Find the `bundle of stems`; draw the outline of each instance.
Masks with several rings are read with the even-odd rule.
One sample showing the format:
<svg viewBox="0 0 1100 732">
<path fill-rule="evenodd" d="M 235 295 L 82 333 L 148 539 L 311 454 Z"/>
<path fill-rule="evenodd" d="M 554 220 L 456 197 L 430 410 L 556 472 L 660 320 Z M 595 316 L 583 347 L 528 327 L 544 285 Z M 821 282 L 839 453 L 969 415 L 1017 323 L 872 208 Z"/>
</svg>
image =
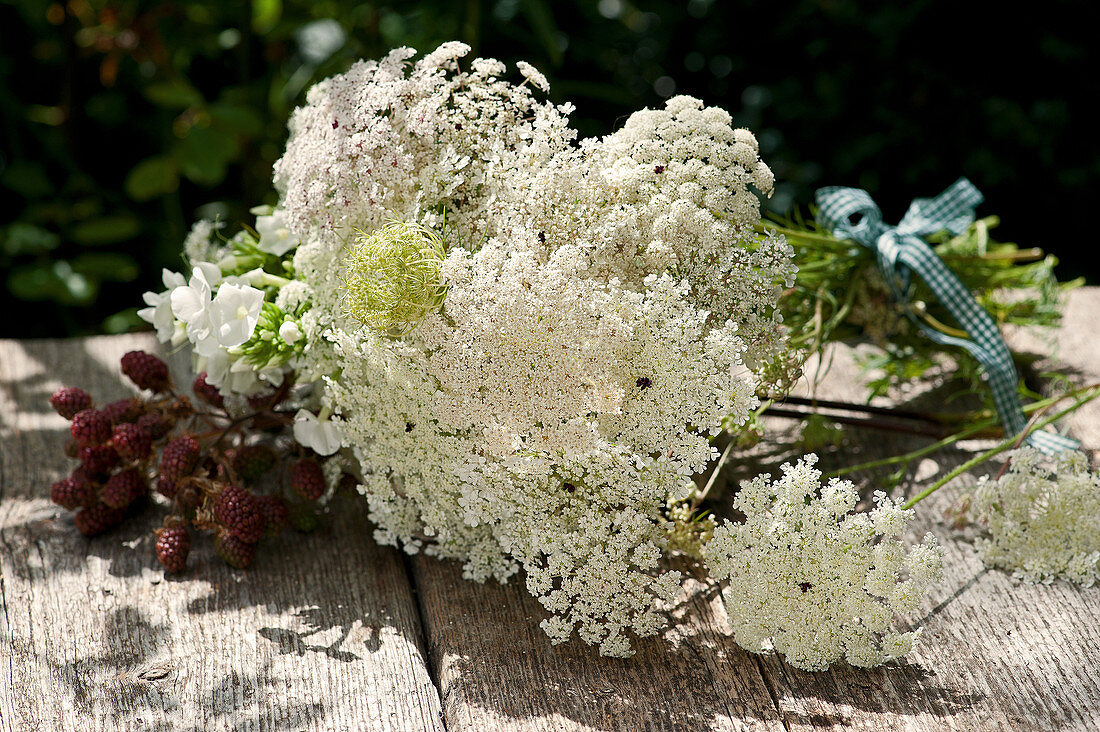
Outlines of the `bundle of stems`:
<svg viewBox="0 0 1100 732">
<path fill-rule="evenodd" d="M 915 321 L 949 335 L 967 335 L 919 278 L 913 276 L 908 303 L 894 302 L 877 270 L 872 252 L 855 242 L 839 239 L 796 211 L 791 217 L 767 219 L 761 228 L 782 233 L 794 248 L 798 273 L 796 283 L 780 299 L 780 308 L 792 335 L 792 343 L 810 353 L 820 353 L 827 343 L 865 341 L 877 346 L 874 355 L 865 358 L 862 365 L 876 374 L 868 380 L 869 398 L 886 394 L 891 387 L 953 368 L 952 374 L 979 390 L 981 369 L 973 357 L 957 349 L 947 350 L 926 337 L 914 325 Z M 1000 222 L 996 215 L 977 220 L 959 236 L 943 233 L 929 237 L 927 241 L 999 325 L 1052 328 L 1060 323 L 1063 299 L 1069 290 L 1082 284 L 1082 279 L 1059 283 L 1053 272 L 1058 259 L 1038 248 L 1026 248 L 993 239 L 990 233 Z"/>
</svg>

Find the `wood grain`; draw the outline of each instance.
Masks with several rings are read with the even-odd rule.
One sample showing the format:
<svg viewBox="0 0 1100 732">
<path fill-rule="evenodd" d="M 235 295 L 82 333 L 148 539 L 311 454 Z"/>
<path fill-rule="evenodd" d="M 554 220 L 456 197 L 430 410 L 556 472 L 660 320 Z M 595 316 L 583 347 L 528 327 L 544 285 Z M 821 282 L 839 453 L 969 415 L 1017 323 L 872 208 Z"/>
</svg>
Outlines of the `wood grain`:
<svg viewBox="0 0 1100 732">
<path fill-rule="evenodd" d="M 0 615 L 0 731 L 19 732 L 34 730 L 442 730 L 440 698 L 427 670 L 418 613 L 400 555 L 372 543 L 359 504 L 340 506 L 335 523 L 308 536 L 289 532 L 264 549 L 248 572 L 230 569 L 214 556 L 208 541 L 196 543 L 189 572 L 180 579 L 166 577 L 153 555 L 151 533 L 160 512 L 149 510 L 116 533 L 88 541 L 75 530 L 70 513 L 47 502 L 50 483 L 72 467 L 61 451 L 67 436 L 66 424 L 45 401 L 62 384 L 80 384 L 103 401 L 127 395 L 116 364 L 125 350 L 154 347 L 151 337 L 130 336 L 67 341 L 0 341 L 0 579 L 4 612 Z"/>
<path fill-rule="evenodd" d="M 663 638 L 640 642 L 632 660 L 603 659 L 579 641 L 553 648 L 537 625 L 545 614 L 521 583 L 480 585 L 464 581 L 456 564 L 419 556 L 406 558 L 371 543 L 360 506 L 339 506 L 337 521 L 312 536 L 289 535 L 244 573 L 228 569 L 201 545 L 185 578 L 166 580 L 150 548 L 151 513 L 114 535 L 88 541 L 75 532 L 70 515 L 47 502 L 48 485 L 69 468 L 61 453 L 66 425 L 45 402 L 61 383 L 89 384 L 106 399 L 126 393 L 117 372 L 117 356 L 133 347 L 152 347 L 146 336 L 68 340 L 0 343 L 0 730 L 117 729 L 674 730 L 1091 730 L 1100 728 L 1100 590 L 1065 585 L 1031 586 L 983 568 L 971 546 L 972 530 L 956 530 L 943 515 L 967 481 L 948 487 L 920 506 L 914 536 L 932 529 L 946 549 L 946 575 L 917 615 L 925 635 L 909 661 L 867 671 L 841 666 L 817 675 L 794 670 L 777 657 L 746 654 L 734 644 L 715 588 L 699 582 L 688 587 L 674 614 L 680 623 Z M 1059 357 L 1079 384 L 1100 379 L 1100 349 L 1093 317 L 1100 309 L 1100 288 L 1075 291 L 1055 345 L 1023 333 L 1010 334 L 1015 347 L 1042 355 L 1040 369 Z M 852 429 L 845 444 L 822 455 L 823 468 L 889 454 L 920 444 L 921 439 Z M 852 350 L 835 349 L 819 396 L 854 401 L 862 400 Z M 980 442 L 921 461 L 899 490 L 910 494 L 969 456 Z M 1100 446 L 1100 404 L 1094 403 L 1070 419 L 1071 430 L 1094 453 Z M 930 384 L 894 396 L 903 404 L 941 406 L 951 396 L 950 385 Z"/>
</svg>

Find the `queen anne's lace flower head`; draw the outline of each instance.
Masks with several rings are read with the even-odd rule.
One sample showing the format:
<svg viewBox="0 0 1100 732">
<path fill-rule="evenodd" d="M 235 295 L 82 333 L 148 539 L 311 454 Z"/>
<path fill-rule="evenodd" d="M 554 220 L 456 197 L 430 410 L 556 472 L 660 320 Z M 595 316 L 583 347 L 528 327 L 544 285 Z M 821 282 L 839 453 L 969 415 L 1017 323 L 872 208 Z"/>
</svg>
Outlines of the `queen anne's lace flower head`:
<svg viewBox="0 0 1100 732">
<path fill-rule="evenodd" d="M 907 551 L 899 539 L 914 511 L 901 508 L 880 491 L 875 494 L 876 507 L 869 514 L 852 512 L 859 499 L 852 483 L 833 479 L 822 486 L 813 454 L 793 465 L 784 464 L 782 477 L 773 482 L 767 474 L 743 483 L 734 505 L 746 516 L 743 523 L 726 522 L 715 530 L 703 553 L 712 579 L 729 580 L 724 595 L 736 642 L 751 652 L 778 651 L 795 667 L 818 671 L 843 658 L 855 666 L 872 666 L 907 654 L 920 631 L 898 632 L 891 628 L 894 613 L 912 613 L 930 584 L 940 576 L 941 553 L 932 534 Z"/>
<path fill-rule="evenodd" d="M 286 345 L 301 383 L 312 382 L 331 419 L 300 412 L 294 429 L 298 442 L 326 455 L 346 446 L 355 453 L 377 540 L 462 561 L 465 577 L 506 581 L 523 569 L 528 589 L 551 614 L 542 626 L 555 642 L 576 635 L 609 655 L 629 655 L 631 637 L 657 634 L 681 579 L 660 562 L 671 550 L 695 552 L 713 527 L 684 508 L 698 491 L 694 480 L 718 454 L 710 440 L 725 428 L 745 424 L 774 380 L 772 362 L 790 357 L 775 302 L 793 276 L 792 251 L 781 237 L 755 233 L 760 211 L 755 191 L 769 192 L 773 181 L 750 132 L 733 128 L 728 113 L 679 96 L 660 110 L 643 110 L 608 138 L 576 141 L 567 106 L 543 101 L 547 78 L 525 63 L 511 81 L 504 63 L 470 58 L 465 44 L 447 43 L 416 61 L 412 49 L 397 49 L 378 62 L 364 62 L 315 86 L 292 118 L 286 152 L 274 168 L 279 205 L 256 220 L 259 239 L 242 255 L 218 259 L 243 281 L 196 282 L 171 293 L 190 334 L 213 333 L 215 289 L 232 285 L 265 288 L 265 300 L 251 341 L 228 348 L 208 335 L 195 344 L 211 379 L 232 389 L 253 389 L 239 374 L 269 379 L 268 338 Z M 272 257 L 281 257 L 290 283 L 272 280 Z"/>
<path fill-rule="evenodd" d="M 391 221 L 375 232 L 361 235 L 355 240 L 345 261 L 347 273 L 344 283 L 344 311 L 361 324 L 392 336 L 404 335 L 415 327 L 428 314 L 442 305 L 447 290 L 440 280 L 440 270 L 445 255 L 442 238 L 434 231 L 420 224 Z"/>
<path fill-rule="evenodd" d="M 1100 475 L 1089 470 L 1087 457 L 1082 452 L 1066 451 L 1051 459 L 1031 447 L 1023 447 L 1011 453 L 1009 467 L 999 479 L 982 478 L 971 499 L 970 510 L 975 520 L 988 533 L 976 543 L 982 558 L 990 566 L 1006 569 L 1030 582 L 1049 582 L 1059 577 L 1090 587 L 1100 578 Z"/>
</svg>

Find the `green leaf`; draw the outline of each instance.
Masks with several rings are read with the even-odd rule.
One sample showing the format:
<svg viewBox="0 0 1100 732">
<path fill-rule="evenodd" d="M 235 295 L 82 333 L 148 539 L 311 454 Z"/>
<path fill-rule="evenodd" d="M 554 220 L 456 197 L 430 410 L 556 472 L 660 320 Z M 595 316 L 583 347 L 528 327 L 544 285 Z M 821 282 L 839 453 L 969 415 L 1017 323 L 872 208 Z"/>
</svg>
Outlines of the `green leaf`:
<svg viewBox="0 0 1100 732">
<path fill-rule="evenodd" d="M 121 334 L 148 327 L 146 323 L 137 314 L 137 308 L 129 308 L 116 313 L 105 318 L 102 324 L 102 329 L 109 334 Z"/>
<path fill-rule="evenodd" d="M 18 299 L 32 301 L 52 300 L 69 305 L 88 305 L 93 301 L 98 290 L 98 283 L 82 274 L 74 271 L 68 261 L 60 260 L 50 263 L 37 263 L 18 268 L 12 271 L 8 278 L 8 286 L 10 293 Z"/>
<path fill-rule="evenodd" d="M 40 227 L 27 223 L 17 221 L 8 226 L 6 233 L 3 237 L 3 251 L 10 256 L 43 254 L 56 248 L 60 242 L 60 237 L 56 234 Z"/>
<path fill-rule="evenodd" d="M 206 127 L 191 127 L 188 134 L 176 147 L 174 154 L 182 173 L 189 179 L 198 184 L 210 186 L 220 183 L 225 178 L 228 161 L 237 155 L 237 144 L 228 134 Z"/>
<path fill-rule="evenodd" d="M 252 25 L 255 32 L 259 34 L 265 34 L 274 28 L 281 18 L 282 12 L 282 0 L 255 0 L 252 4 Z"/>
<path fill-rule="evenodd" d="M 554 19 L 550 4 L 547 0 L 521 0 L 521 8 L 543 48 L 555 66 L 560 66 L 563 60 L 563 53 L 560 45 L 560 33 Z"/>
<path fill-rule="evenodd" d="M 178 171 L 175 161 L 166 156 L 155 156 L 142 161 L 129 172 L 124 185 L 128 195 L 135 200 L 144 201 L 174 192 L 178 189 L 179 181 Z"/>
<path fill-rule="evenodd" d="M 94 246 L 124 241 L 132 238 L 140 232 L 141 225 L 137 218 L 130 214 L 118 214 L 101 217 L 84 222 L 73 228 L 69 234 L 70 238 L 81 244 Z"/>
<path fill-rule="evenodd" d="M 88 253 L 76 257 L 71 264 L 73 271 L 93 279 L 121 282 L 133 281 L 139 274 L 139 268 L 133 258 L 127 255 L 115 253 Z"/>
<path fill-rule="evenodd" d="M 6 167 L 0 175 L 0 183 L 25 198 L 32 199 L 44 197 L 52 193 L 54 188 L 43 168 L 40 164 L 21 160 L 14 160 Z"/>
<path fill-rule="evenodd" d="M 252 137 L 257 136 L 263 131 L 263 121 L 256 112 L 246 106 L 219 102 L 208 109 L 215 126 L 228 132 Z"/>
<path fill-rule="evenodd" d="M 144 94 L 155 105 L 171 109 L 186 109 L 193 106 L 201 105 L 204 101 L 202 95 L 184 79 L 173 80 L 151 83 L 144 88 Z"/>
</svg>

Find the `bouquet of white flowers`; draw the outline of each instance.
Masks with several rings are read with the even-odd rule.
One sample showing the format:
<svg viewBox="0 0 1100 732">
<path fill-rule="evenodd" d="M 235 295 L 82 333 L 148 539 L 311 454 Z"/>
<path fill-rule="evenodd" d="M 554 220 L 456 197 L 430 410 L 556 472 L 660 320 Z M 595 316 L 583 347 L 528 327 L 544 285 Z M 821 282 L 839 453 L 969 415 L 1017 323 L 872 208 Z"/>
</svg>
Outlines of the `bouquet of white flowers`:
<svg viewBox="0 0 1100 732">
<path fill-rule="evenodd" d="M 752 651 L 775 647 L 803 668 L 821 668 L 838 659 L 869 666 L 907 653 L 917 634 L 892 630 L 895 614 L 911 612 L 939 571 L 940 553 L 931 535 L 908 551 L 899 540 L 913 511 L 878 493 L 870 513 L 853 513 L 859 497 L 848 481 L 822 482 L 813 457 L 745 484 L 734 504 L 745 520 L 721 523 L 700 505 L 700 478 L 718 456 L 715 438 L 747 428 L 768 396 L 782 395 L 798 375 L 805 353 L 790 344 L 778 301 L 795 282 L 794 251 L 781 234 L 761 227 L 759 196 L 770 194 L 774 180 L 751 131 L 733 128 L 729 114 L 685 95 L 631 115 L 621 129 L 603 138 L 578 140 L 569 122 L 570 107 L 541 100 L 549 85 L 537 70 L 520 62 L 517 84 L 494 59 L 468 59 L 465 44 L 447 43 L 417 61 L 406 47 L 317 84 L 292 118 L 286 151 L 275 167 L 276 207 L 256 209 L 255 225 L 226 238 L 219 222 L 199 222 L 184 245 L 190 273 L 164 272 L 164 292 L 147 294 L 143 315 L 163 341 L 193 347 L 199 395 L 235 429 L 256 408 L 290 428 L 301 452 L 291 480 L 299 494 L 314 500 L 341 482 L 354 484 L 367 502 L 377 541 L 461 561 L 467 579 L 507 581 L 518 573 L 550 614 L 541 626 L 555 643 L 576 635 L 608 655 L 630 655 L 630 636 L 653 636 L 669 621 L 665 609 L 680 592 L 681 576 L 666 559 L 683 554 L 729 585 L 727 599 L 737 641 Z M 197 441 L 187 436 L 169 442 L 161 462 L 163 493 L 181 506 L 156 545 L 166 568 L 181 568 L 188 544 L 186 524 L 214 531 L 226 560 L 244 566 L 265 525 L 285 524 L 286 509 L 240 488 L 271 458 L 245 443 L 203 462 Z M 87 419 L 66 406 L 88 444 L 98 444 Z M 178 417 L 179 405 L 167 398 L 143 409 Z M 59 494 L 74 505 L 71 485 Z"/>
</svg>

